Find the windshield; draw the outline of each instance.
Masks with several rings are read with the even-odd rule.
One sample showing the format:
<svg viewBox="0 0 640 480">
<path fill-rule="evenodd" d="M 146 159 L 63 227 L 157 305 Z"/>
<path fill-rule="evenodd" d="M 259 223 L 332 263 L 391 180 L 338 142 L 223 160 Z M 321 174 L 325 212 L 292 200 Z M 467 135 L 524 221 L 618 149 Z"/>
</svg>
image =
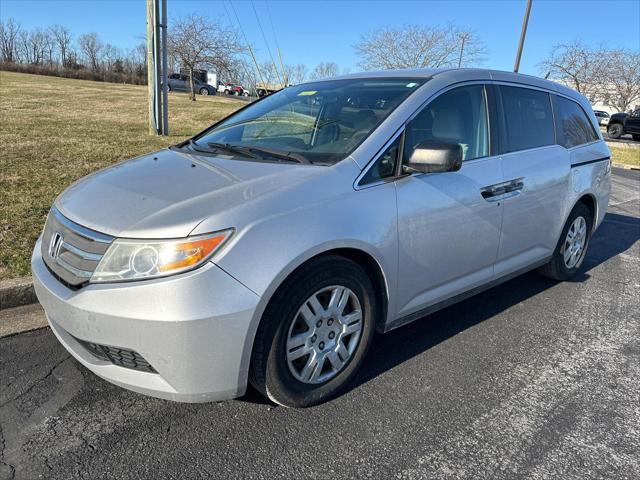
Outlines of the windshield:
<svg viewBox="0 0 640 480">
<path fill-rule="evenodd" d="M 264 149 L 296 157 L 315 163 L 334 163 L 346 157 L 403 101 L 423 83 L 424 79 L 397 79 L 353 79 L 316 82 L 286 88 L 238 112 L 195 138 L 193 142 L 197 149 L 223 145 L 229 147 Z"/>
</svg>

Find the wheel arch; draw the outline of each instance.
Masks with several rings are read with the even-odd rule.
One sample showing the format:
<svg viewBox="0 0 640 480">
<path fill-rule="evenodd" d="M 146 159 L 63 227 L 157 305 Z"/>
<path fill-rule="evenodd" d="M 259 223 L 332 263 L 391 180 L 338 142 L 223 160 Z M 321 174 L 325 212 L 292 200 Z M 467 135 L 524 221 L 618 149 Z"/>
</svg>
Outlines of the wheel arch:
<svg viewBox="0 0 640 480">
<path fill-rule="evenodd" d="M 325 245 L 323 249 L 309 252 L 290 264 L 283 275 L 274 280 L 273 284 L 268 288 L 255 310 L 252 325 L 248 333 L 243 350 L 243 358 L 239 381 L 242 385 L 247 385 L 250 364 L 254 349 L 257 331 L 267 307 L 278 291 L 293 274 L 309 262 L 323 256 L 338 255 L 350 260 L 362 267 L 372 281 L 375 294 L 380 306 L 380 311 L 376 319 L 376 331 L 383 332 L 388 313 L 390 285 L 389 279 L 376 255 L 364 246 L 358 245 L 332 245 Z"/>
<path fill-rule="evenodd" d="M 275 279 L 263 296 L 262 307 L 259 312 L 258 324 L 266 308 L 278 291 L 294 273 L 308 263 L 320 257 L 332 255 L 340 256 L 352 261 L 363 269 L 372 282 L 380 310 L 380 314 L 376 320 L 376 329 L 383 331 L 389 303 L 389 282 L 380 261 L 375 257 L 377 256 L 363 245 L 341 245 L 329 244 L 317 250 L 310 251 L 294 260 L 285 270 L 283 275 Z"/>
<path fill-rule="evenodd" d="M 598 206 L 597 201 L 593 193 L 583 193 L 577 200 L 572 207 L 570 211 L 572 211 L 578 203 L 584 204 L 589 210 L 591 214 L 592 220 L 592 232 L 595 228 L 598 217 Z"/>
</svg>

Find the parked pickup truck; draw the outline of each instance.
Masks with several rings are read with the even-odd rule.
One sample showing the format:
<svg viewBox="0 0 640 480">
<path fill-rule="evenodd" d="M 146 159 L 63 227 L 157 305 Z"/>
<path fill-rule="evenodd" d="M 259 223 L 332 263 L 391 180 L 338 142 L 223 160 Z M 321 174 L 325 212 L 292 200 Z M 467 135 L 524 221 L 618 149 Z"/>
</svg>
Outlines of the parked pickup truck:
<svg viewBox="0 0 640 480">
<path fill-rule="evenodd" d="M 636 109 L 632 114 L 624 113 L 618 113 L 611 115 L 607 128 L 607 132 L 610 138 L 616 139 L 625 134 L 631 134 L 635 141 L 640 141 L 640 109 Z"/>
</svg>

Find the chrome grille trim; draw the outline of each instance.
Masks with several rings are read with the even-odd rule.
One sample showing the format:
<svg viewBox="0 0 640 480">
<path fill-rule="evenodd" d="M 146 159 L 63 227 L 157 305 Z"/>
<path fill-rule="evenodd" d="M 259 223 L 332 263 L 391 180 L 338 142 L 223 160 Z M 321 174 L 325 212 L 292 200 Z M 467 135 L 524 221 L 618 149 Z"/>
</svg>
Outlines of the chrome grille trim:
<svg viewBox="0 0 640 480">
<path fill-rule="evenodd" d="M 41 253 L 45 263 L 55 276 L 59 278 L 62 282 L 73 288 L 78 288 L 87 283 L 101 259 L 114 239 L 108 235 L 94 231 L 73 222 L 62 215 L 54 206 L 48 215 L 42 237 Z"/>
<path fill-rule="evenodd" d="M 89 279 L 93 275 L 93 271 L 80 270 L 80 269 L 74 267 L 60 258 L 56 259 L 56 263 L 73 274 L 79 278 Z"/>
<path fill-rule="evenodd" d="M 62 245 L 61 247 L 71 252 L 85 260 L 97 262 L 101 261 L 102 255 L 88 252 L 86 252 L 62 240 Z"/>
</svg>

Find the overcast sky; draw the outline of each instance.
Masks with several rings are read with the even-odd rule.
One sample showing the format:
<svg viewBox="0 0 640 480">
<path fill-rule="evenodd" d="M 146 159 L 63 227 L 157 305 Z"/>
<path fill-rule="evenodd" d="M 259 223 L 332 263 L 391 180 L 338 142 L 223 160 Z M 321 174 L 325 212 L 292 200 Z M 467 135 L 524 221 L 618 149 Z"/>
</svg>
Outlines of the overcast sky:
<svg viewBox="0 0 640 480">
<path fill-rule="evenodd" d="M 238 12 L 241 24 L 250 42 L 257 46 L 260 62 L 270 58 L 254 11 L 255 10 L 274 55 L 276 39 L 280 47 L 286 64 L 305 63 L 311 68 L 319 62 L 335 61 L 342 69 L 359 70 L 353 46 L 364 32 L 384 26 L 399 26 L 410 23 L 428 25 L 453 23 L 473 29 L 485 43 L 488 53 L 484 67 L 512 70 L 525 6 L 525 0 L 482 1 L 278 1 L 204 1 L 168 0 L 169 19 L 194 12 L 237 26 L 231 5 Z M 538 64 L 554 44 L 578 39 L 591 44 L 640 50 L 640 0 L 578 1 L 534 0 L 521 68 L 522 73 L 540 74 Z M 103 40 L 123 48 L 131 47 L 140 42 L 145 30 L 145 0 L 58 1 L 48 0 L 0 0 L 0 17 L 4 20 L 11 17 L 27 28 L 42 27 L 57 23 L 69 27 L 75 35 L 92 31 L 97 32 Z"/>
</svg>

